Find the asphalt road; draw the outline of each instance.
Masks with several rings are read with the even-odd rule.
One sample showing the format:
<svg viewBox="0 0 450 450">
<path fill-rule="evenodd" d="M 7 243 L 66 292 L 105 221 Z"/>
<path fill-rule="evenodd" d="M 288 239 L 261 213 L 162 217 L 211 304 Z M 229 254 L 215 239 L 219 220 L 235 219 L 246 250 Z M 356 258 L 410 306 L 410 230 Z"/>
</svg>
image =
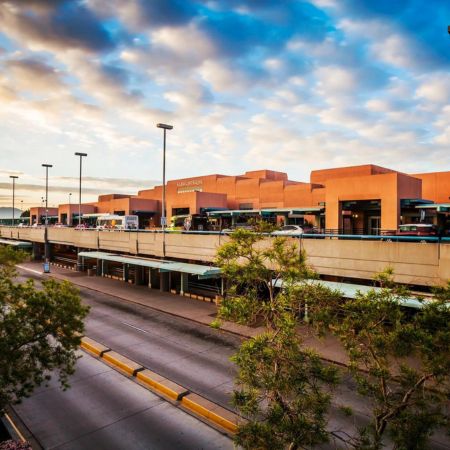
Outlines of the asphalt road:
<svg viewBox="0 0 450 450">
<path fill-rule="evenodd" d="M 228 408 L 232 408 L 229 402 L 236 370 L 229 359 L 235 352 L 241 341 L 239 337 L 181 318 L 157 311 L 88 289 L 80 288 L 82 299 L 92 308 L 85 322 L 86 335 L 171 380 L 184 386 L 194 392 L 205 395 L 211 400 Z M 20 270 L 20 281 L 29 277 L 39 281 L 41 276 Z"/>
<path fill-rule="evenodd" d="M 86 353 L 80 352 L 81 358 L 78 362 L 76 374 L 70 380 L 71 388 L 66 391 L 60 389 L 57 381 L 53 379 L 48 387 L 39 387 L 31 397 L 14 407 L 17 413 L 44 449 L 72 450 L 79 449 L 87 450 L 140 449 L 233 449 L 232 440 L 163 399 Z"/>
<path fill-rule="evenodd" d="M 92 308 L 86 322 L 86 335 L 110 347 L 114 350 L 140 363 L 154 371 L 223 406 L 231 409 L 230 398 L 236 371 L 229 358 L 234 354 L 241 341 L 239 337 L 182 318 L 176 317 L 85 288 L 80 288 L 82 299 Z M 354 384 L 349 376 L 344 376 L 341 385 L 334 396 L 329 425 L 331 430 L 350 431 L 367 423 L 369 412 L 367 402 L 356 393 Z M 353 415 L 349 418 L 340 409 L 341 404 L 353 408 Z M 20 270 L 22 280 L 29 277 L 39 280 L 41 276 Z M 442 444 L 435 442 L 432 448 L 441 449 L 449 448 L 448 441 L 444 440 Z"/>
</svg>

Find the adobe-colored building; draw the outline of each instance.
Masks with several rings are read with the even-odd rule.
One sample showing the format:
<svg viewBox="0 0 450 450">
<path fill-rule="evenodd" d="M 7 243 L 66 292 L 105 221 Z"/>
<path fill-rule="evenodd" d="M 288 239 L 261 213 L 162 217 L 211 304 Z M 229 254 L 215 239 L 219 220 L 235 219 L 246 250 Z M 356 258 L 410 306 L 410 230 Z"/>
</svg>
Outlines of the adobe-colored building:
<svg viewBox="0 0 450 450">
<path fill-rule="evenodd" d="M 283 222 L 308 223 L 319 228 L 348 233 L 378 234 L 382 230 L 396 230 L 399 224 L 423 221 L 450 227 L 450 171 L 410 175 L 371 164 L 311 171 L 309 183 L 289 180 L 286 173 L 269 170 L 250 171 L 238 176 L 215 174 L 168 181 L 166 188 L 166 205 L 168 218 L 176 215 L 201 214 L 205 211 L 218 210 L 217 217 L 223 216 L 225 225 L 230 226 L 230 221 L 226 222 L 227 216 L 235 221 L 241 216 L 256 213 Z M 162 185 L 139 191 L 137 195 L 123 195 L 115 194 L 101 195 L 97 202 L 83 205 L 82 216 L 94 216 L 105 213 L 116 214 L 137 214 L 140 218 L 140 227 L 150 228 L 159 226 L 161 214 Z M 58 213 L 60 222 L 71 224 L 70 219 L 78 215 L 78 205 L 60 205 Z M 433 202 L 439 205 L 420 209 L 421 205 Z M 226 208 L 231 211 L 219 213 Z"/>
</svg>

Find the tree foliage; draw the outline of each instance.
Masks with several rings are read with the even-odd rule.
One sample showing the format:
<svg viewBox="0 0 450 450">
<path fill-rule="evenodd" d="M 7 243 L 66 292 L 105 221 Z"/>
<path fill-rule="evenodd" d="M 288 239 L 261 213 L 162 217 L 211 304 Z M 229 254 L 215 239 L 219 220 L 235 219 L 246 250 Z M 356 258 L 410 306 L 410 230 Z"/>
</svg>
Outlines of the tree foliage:
<svg viewBox="0 0 450 450">
<path fill-rule="evenodd" d="M 271 239 L 269 243 L 264 240 L 264 233 L 243 230 L 237 230 L 231 235 L 231 239 L 219 248 L 215 262 L 222 269 L 222 273 L 226 281 L 226 295 L 219 308 L 219 317 L 243 324 L 253 324 L 257 318 L 262 318 L 267 326 L 273 328 L 279 314 L 290 308 L 289 302 L 291 298 L 285 293 L 293 286 L 306 278 L 315 276 L 312 270 L 307 266 L 304 252 L 300 250 L 298 246 L 292 244 L 292 239 L 278 237 Z M 284 291 L 279 289 L 279 281 L 285 287 Z"/>
<path fill-rule="evenodd" d="M 326 429 L 327 413 L 330 403 L 329 391 L 337 382 L 337 370 L 333 367 L 324 365 L 316 353 L 302 347 L 296 328 L 298 305 L 294 294 L 297 284 L 315 275 L 307 266 L 304 253 L 289 239 L 280 237 L 264 241 L 264 234 L 241 230 L 232 234 L 230 241 L 219 248 L 216 263 L 220 266 L 227 281 L 227 292 L 219 311 L 220 318 L 250 325 L 261 317 L 266 326 L 266 332 L 244 342 L 233 359 L 239 369 L 233 399 L 234 404 L 249 421 L 241 426 L 236 437 L 236 444 L 248 449 L 292 449 L 309 447 L 329 440 Z"/>
<path fill-rule="evenodd" d="M 57 370 L 61 384 L 64 388 L 68 386 L 68 378 L 74 371 L 77 357 L 75 351 L 80 343 L 80 334 L 84 331 L 83 321 L 89 309 L 82 305 L 78 291 L 69 282 L 59 282 L 50 279 L 42 282 L 42 289 L 37 289 L 32 279 L 20 284 L 14 280 L 15 273 L 14 264 L 23 258 L 23 254 L 7 248 L 0 248 L 0 411 L 9 403 L 16 402 L 32 393 L 35 387 L 50 379 L 50 372 Z"/>
<path fill-rule="evenodd" d="M 294 322 L 283 324 L 277 332 L 269 331 L 245 342 L 233 358 L 239 369 L 237 380 L 238 389 L 234 392 L 233 403 L 249 420 L 246 424 L 240 427 L 236 439 L 236 444 L 249 449 L 286 449 L 307 448 L 328 441 L 328 434 L 326 430 L 327 414 L 330 403 L 330 390 L 337 382 L 337 371 L 333 367 L 324 365 L 317 354 L 310 350 L 301 348 L 299 339 L 295 332 Z"/>
<path fill-rule="evenodd" d="M 349 357 L 349 368 L 358 387 L 358 391 L 370 401 L 372 416 L 370 425 L 362 430 L 358 439 L 352 442 L 358 449 L 381 449 L 389 436 L 396 449 L 425 449 L 430 435 L 437 427 L 448 424 L 446 403 L 450 390 L 450 309 L 447 304 L 450 288 L 439 288 L 436 301 L 423 301 L 422 309 L 414 314 L 401 305 L 410 295 L 406 290 L 393 282 L 392 271 L 388 270 L 377 277 L 383 288 L 359 294 L 354 299 L 328 298 L 324 302 L 319 296 L 311 306 L 313 324 L 321 330 L 327 329 L 339 337 Z"/>
</svg>

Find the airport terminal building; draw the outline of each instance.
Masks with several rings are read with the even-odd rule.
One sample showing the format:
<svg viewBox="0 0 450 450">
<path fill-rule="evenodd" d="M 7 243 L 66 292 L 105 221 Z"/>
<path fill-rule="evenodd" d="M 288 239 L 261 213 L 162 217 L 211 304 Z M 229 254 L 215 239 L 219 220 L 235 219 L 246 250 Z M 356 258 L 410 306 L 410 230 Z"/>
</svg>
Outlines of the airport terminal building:
<svg viewBox="0 0 450 450">
<path fill-rule="evenodd" d="M 435 223 L 441 229 L 450 229 L 450 171 L 418 174 L 407 174 L 375 165 L 356 166 L 312 171 L 309 182 L 291 181 L 286 173 L 269 170 L 258 170 L 232 176 L 215 174 L 168 181 L 166 188 L 166 206 L 168 219 L 175 216 L 206 215 L 213 229 L 228 228 L 252 216 L 257 216 L 281 223 L 307 224 L 318 229 L 348 234 L 378 234 L 383 231 L 396 230 L 401 223 Z M 91 219 L 103 214 L 138 215 L 140 228 L 156 228 L 160 226 L 162 191 L 162 185 L 142 190 L 135 195 L 111 194 L 100 195 L 97 202 L 83 204 L 81 208 L 82 221 Z M 49 208 L 47 214 L 55 221 L 69 225 L 78 224 L 79 204 L 63 204 L 56 208 Z M 30 208 L 30 223 L 42 223 L 45 219 L 45 208 Z"/>
</svg>

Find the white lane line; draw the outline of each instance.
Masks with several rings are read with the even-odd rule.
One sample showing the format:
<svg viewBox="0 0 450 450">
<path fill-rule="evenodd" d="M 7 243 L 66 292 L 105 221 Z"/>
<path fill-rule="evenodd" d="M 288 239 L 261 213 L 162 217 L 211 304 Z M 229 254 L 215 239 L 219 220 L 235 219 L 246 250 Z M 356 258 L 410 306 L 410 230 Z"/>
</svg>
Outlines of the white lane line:
<svg viewBox="0 0 450 450">
<path fill-rule="evenodd" d="M 37 271 L 20 265 L 16 265 L 16 267 L 20 268 L 20 269 L 34 273 L 39 275 L 43 275 L 43 272 Z"/>
<path fill-rule="evenodd" d="M 132 328 L 141 332 L 148 334 L 150 334 L 149 332 L 143 329 L 137 327 L 133 325 L 129 324 L 125 322 L 120 322 L 120 323 Z"/>
</svg>

